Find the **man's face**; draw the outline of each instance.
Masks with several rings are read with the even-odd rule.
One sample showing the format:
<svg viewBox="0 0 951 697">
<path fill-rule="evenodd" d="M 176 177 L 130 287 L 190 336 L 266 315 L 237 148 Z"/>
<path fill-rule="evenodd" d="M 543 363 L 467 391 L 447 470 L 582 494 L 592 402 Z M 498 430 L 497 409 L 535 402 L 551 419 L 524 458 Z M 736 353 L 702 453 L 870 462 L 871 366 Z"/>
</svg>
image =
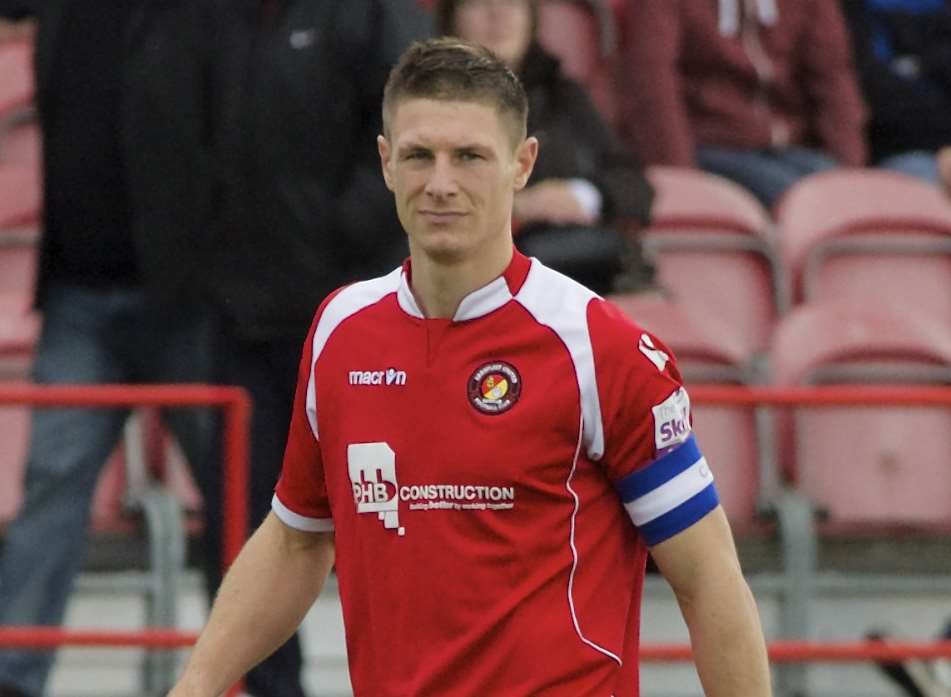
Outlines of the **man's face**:
<svg viewBox="0 0 951 697">
<path fill-rule="evenodd" d="M 386 185 L 394 192 L 399 218 L 409 237 L 410 250 L 413 255 L 423 254 L 443 263 L 453 263 L 478 258 L 480 253 L 501 244 L 511 245 L 511 213 L 514 193 L 526 185 L 537 154 L 537 140 L 531 138 L 516 144 L 512 123 L 492 106 L 477 102 L 409 98 L 396 102 L 390 115 L 388 137 L 379 136 L 378 143 Z"/>
</svg>

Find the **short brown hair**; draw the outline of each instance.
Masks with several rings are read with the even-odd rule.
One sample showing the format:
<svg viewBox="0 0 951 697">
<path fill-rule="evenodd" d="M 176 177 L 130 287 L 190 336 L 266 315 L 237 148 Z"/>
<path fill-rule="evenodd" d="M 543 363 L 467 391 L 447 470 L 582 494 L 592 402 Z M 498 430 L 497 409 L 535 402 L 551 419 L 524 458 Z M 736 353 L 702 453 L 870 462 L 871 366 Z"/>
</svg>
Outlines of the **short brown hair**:
<svg viewBox="0 0 951 697">
<path fill-rule="evenodd" d="M 383 105 L 384 134 L 389 134 L 389 124 L 396 105 L 401 99 L 414 98 L 483 103 L 494 107 L 500 114 L 509 117 L 513 125 L 513 134 L 516 144 L 525 139 L 527 131 L 528 100 L 524 88 L 515 74 L 484 47 L 455 38 L 440 38 L 414 43 L 407 49 L 391 72 L 384 90 Z"/>
</svg>

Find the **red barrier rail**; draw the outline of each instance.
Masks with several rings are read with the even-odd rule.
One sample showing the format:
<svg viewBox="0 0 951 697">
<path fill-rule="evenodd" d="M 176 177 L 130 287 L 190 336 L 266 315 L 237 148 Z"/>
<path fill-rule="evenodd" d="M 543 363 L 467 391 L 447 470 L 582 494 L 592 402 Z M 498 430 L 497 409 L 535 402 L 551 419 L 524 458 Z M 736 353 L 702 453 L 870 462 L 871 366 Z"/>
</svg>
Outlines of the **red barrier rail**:
<svg viewBox="0 0 951 697">
<path fill-rule="evenodd" d="M 232 536 L 226 535 L 226 558 L 230 560 L 239 550 L 244 537 L 243 496 L 236 498 L 236 488 L 246 486 L 247 471 L 233 463 L 247 463 L 247 428 L 249 409 L 246 396 L 233 388 L 211 388 L 190 386 L 144 387 L 0 387 L 0 403 L 102 406 L 130 406 L 136 404 L 167 406 L 184 404 L 221 406 L 226 408 L 226 467 L 231 467 L 230 476 L 225 477 L 226 515 L 231 516 Z M 805 407 L 847 406 L 870 407 L 890 405 L 911 407 L 951 405 L 951 387 L 895 386 L 829 386 L 784 388 L 695 385 L 689 388 L 693 402 L 715 405 Z M 815 642 L 778 641 L 768 644 L 772 662 L 847 662 L 885 660 L 951 658 L 951 642 Z M 118 632 L 76 631 L 42 627 L 0 628 L 0 646 L 45 649 L 66 645 L 74 646 L 180 648 L 192 645 L 198 636 L 193 633 L 168 631 Z M 641 646 L 641 659 L 650 662 L 681 662 L 691 659 L 691 647 L 681 644 L 649 644 Z M 234 520 L 242 520 L 242 527 L 234 526 Z"/>
<path fill-rule="evenodd" d="M 875 661 L 896 661 L 910 658 L 927 659 L 951 658 L 951 641 L 920 642 L 904 641 L 812 642 L 800 641 L 774 641 L 768 645 L 770 660 L 775 663 L 807 662 L 826 662 L 833 663 Z M 84 631 L 37 627 L 0 627 L 0 645 L 13 648 L 53 649 L 65 644 L 73 646 L 111 648 L 136 648 L 175 649 L 191 647 L 197 639 L 197 633 L 155 630 L 147 632 L 129 631 Z M 641 660 L 649 662 L 684 662 L 693 658 L 690 646 L 683 644 L 644 644 L 640 650 Z"/>
<path fill-rule="evenodd" d="M 218 407 L 224 412 L 223 453 L 223 508 L 224 524 L 222 545 L 223 559 L 226 567 L 235 559 L 246 538 L 248 514 L 246 505 L 248 486 L 249 430 L 251 403 L 245 391 L 239 388 L 201 385 L 70 385 L 0 384 L 0 404 L 58 407 L 126 407 L 145 406 L 168 407 Z"/>
<path fill-rule="evenodd" d="M 916 385 L 862 385 L 795 387 L 746 387 L 727 385 L 698 384 L 688 387 L 692 402 L 716 405 L 747 406 L 802 407 L 851 406 L 862 407 L 895 406 L 921 407 L 926 406 L 951 406 L 951 387 L 936 387 Z"/>
<path fill-rule="evenodd" d="M 248 522 L 249 434 L 251 403 L 245 391 L 239 388 L 201 385 L 56 385 L 10 384 L 0 386 L 0 404 L 48 407 L 210 407 L 222 409 L 224 417 L 223 442 L 223 509 L 222 558 L 226 568 L 235 559 L 246 539 Z M 88 631 L 69 631 L 46 627 L 0 627 L 0 646 L 31 648 L 53 648 L 64 645 L 135 646 L 157 648 L 177 648 L 192 645 L 196 635 L 162 630 L 147 630 L 121 633 Z M 241 685 L 236 685 L 227 694 L 233 696 L 239 693 Z"/>
</svg>

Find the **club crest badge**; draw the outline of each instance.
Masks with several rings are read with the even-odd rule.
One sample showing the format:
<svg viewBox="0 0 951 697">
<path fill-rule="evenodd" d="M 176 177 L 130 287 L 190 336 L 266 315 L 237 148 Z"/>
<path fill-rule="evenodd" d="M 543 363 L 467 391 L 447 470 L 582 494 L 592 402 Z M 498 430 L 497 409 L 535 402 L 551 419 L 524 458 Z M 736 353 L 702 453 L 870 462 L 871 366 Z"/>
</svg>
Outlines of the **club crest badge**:
<svg viewBox="0 0 951 697">
<path fill-rule="evenodd" d="M 522 388 L 521 378 L 515 367 L 505 361 L 496 361 L 482 365 L 469 378 L 467 391 L 470 402 L 477 410 L 485 414 L 494 415 L 506 412 L 519 400 Z"/>
</svg>

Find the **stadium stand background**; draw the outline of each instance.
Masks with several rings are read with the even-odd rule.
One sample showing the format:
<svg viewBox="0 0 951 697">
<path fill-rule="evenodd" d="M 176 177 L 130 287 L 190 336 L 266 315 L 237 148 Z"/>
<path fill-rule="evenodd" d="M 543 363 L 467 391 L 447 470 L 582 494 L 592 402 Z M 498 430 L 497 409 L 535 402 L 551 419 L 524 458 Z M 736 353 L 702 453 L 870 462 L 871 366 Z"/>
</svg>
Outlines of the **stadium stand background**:
<svg viewBox="0 0 951 697">
<path fill-rule="evenodd" d="M 658 268 L 659 293 L 613 296 L 623 310 L 665 339 L 680 359 L 689 384 L 801 386 L 822 385 L 951 385 L 951 205 L 936 189 L 907 176 L 864 170 L 842 170 L 805 179 L 786 195 L 773 216 L 737 185 L 698 171 L 656 167 L 649 174 L 658 192 L 652 226 L 640 233 Z M 695 408 L 695 427 L 712 463 L 770 639 L 855 640 L 871 627 L 885 627 L 900 635 L 925 641 L 937 633 L 951 610 L 951 412 L 949 406 L 793 409 L 699 405 Z M 0 380 L 26 381 L 38 323 L 30 308 L 39 215 L 39 136 L 31 114 L 30 36 L 24 33 L 0 44 Z M 97 542 L 67 621 L 70 626 L 136 628 L 146 620 L 142 595 L 133 591 L 116 592 L 138 535 L 121 502 L 128 485 L 130 453 L 118 453 L 104 474 L 96 500 Z M 608 119 L 614 116 L 610 77 L 619 40 L 614 13 L 624 10 L 622 0 L 542 0 L 542 38 L 562 58 L 568 71 L 587 85 Z M 143 652 L 67 649 L 63 654 L 51 685 L 53 696 L 136 694 L 140 687 Z M 333 583 L 304 622 L 310 684 L 327 695 L 349 695 L 340 616 Z M 837 666 L 801 665 L 776 670 L 780 695 L 807 694 L 817 697 L 884 697 L 898 693 L 868 663 Z M 0 531 L 18 504 L 28 420 L 25 409 L 0 406 Z M 686 641 L 685 629 L 664 583 L 652 577 L 647 588 L 642 641 Z M 644 697 L 684 697 L 701 693 L 689 665 L 647 665 L 642 678 Z M 144 420 L 146 453 L 173 453 L 164 471 L 191 512 L 201 507 L 174 446 Z M 180 627 L 198 629 L 204 612 L 197 575 L 190 570 L 181 580 Z"/>
</svg>

